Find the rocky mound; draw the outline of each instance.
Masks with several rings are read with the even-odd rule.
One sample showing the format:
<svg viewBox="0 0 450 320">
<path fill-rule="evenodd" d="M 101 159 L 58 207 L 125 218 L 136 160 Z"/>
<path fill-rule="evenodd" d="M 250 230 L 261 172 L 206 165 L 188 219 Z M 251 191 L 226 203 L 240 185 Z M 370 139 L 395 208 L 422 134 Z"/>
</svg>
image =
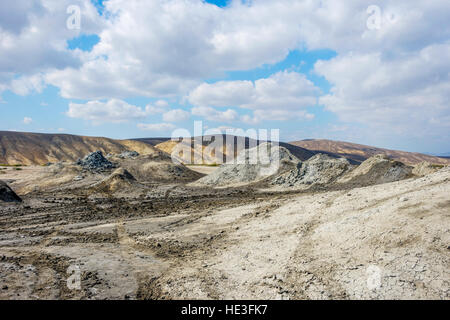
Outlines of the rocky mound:
<svg viewBox="0 0 450 320">
<path fill-rule="evenodd" d="M 22 202 L 22 199 L 8 186 L 5 182 L 0 180 L 0 201 L 7 202 Z"/>
<path fill-rule="evenodd" d="M 332 183 L 339 177 L 351 169 L 351 165 L 347 159 L 343 158 L 335 158 L 325 154 L 317 154 L 306 161 L 298 163 L 295 169 L 289 171 L 273 179 L 272 184 L 284 187 L 302 187 L 307 188 L 313 185 L 322 185 Z"/>
<path fill-rule="evenodd" d="M 163 152 L 162 151 L 149 155 L 143 155 L 130 159 L 125 159 L 119 162 L 121 166 L 129 172 L 140 182 L 192 182 L 204 176 L 197 172 L 191 170 L 187 167 L 181 164 L 173 163 L 171 157 Z"/>
<path fill-rule="evenodd" d="M 241 152 L 235 160 L 233 164 L 224 164 L 212 173 L 197 181 L 194 185 L 222 186 L 246 184 L 262 180 L 276 174 L 283 172 L 292 168 L 299 162 L 299 159 L 292 155 L 286 148 L 267 143 L 263 143 L 258 146 Z"/>
<path fill-rule="evenodd" d="M 118 158 L 125 159 L 131 159 L 135 158 L 139 156 L 139 153 L 135 151 L 127 151 L 123 152 L 117 156 Z"/>
<path fill-rule="evenodd" d="M 100 151 L 96 151 L 94 152 L 89 154 L 82 159 L 80 159 L 75 163 L 78 165 L 87 170 L 94 172 L 98 172 L 113 168 L 114 168 L 114 164 L 104 157 L 102 152 Z"/>
<path fill-rule="evenodd" d="M 129 173 L 126 169 L 122 168 L 118 168 L 109 176 L 94 185 L 93 188 L 98 191 L 105 192 L 111 192 L 113 193 L 118 191 L 127 192 L 127 189 L 134 184 L 136 180 L 131 173 Z"/>
<path fill-rule="evenodd" d="M 413 174 L 420 177 L 433 173 L 439 170 L 444 167 L 444 165 L 434 164 L 432 164 L 426 161 L 424 161 L 414 166 L 412 173 Z"/>
<path fill-rule="evenodd" d="M 408 166 L 401 162 L 392 160 L 385 155 L 379 154 L 366 160 L 353 170 L 341 177 L 337 182 L 359 186 L 365 186 L 386 183 L 400 180 L 408 178 L 412 176 L 412 167 Z"/>
</svg>

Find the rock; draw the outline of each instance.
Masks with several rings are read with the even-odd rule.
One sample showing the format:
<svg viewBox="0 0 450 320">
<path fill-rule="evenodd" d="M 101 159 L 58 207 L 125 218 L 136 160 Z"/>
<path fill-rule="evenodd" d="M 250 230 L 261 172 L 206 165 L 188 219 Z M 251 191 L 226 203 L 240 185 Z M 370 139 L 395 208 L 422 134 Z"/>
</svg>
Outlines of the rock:
<svg viewBox="0 0 450 320">
<path fill-rule="evenodd" d="M 95 172 L 107 170 L 115 167 L 113 163 L 106 159 L 103 155 L 101 151 L 96 151 L 92 153 L 91 153 L 82 159 L 80 159 L 75 163 L 85 169 Z"/>
<path fill-rule="evenodd" d="M 136 180 L 133 175 L 123 168 L 117 168 L 112 174 L 101 181 L 92 186 L 94 188 L 99 191 L 109 192 L 126 191 L 132 184 L 136 182 Z"/>
<path fill-rule="evenodd" d="M 382 153 L 366 160 L 357 167 L 337 180 L 338 183 L 349 184 L 356 186 L 366 186 L 391 182 L 397 181 L 408 178 L 412 176 L 412 167 L 406 165 L 401 162 L 392 160 Z"/>
<path fill-rule="evenodd" d="M 5 182 L 0 180 L 0 201 L 7 202 L 22 202 L 22 199 L 8 186 Z"/>
<path fill-rule="evenodd" d="M 283 147 L 268 143 L 261 143 L 259 146 L 246 150 L 240 153 L 233 163 L 227 163 L 222 165 L 212 173 L 194 183 L 198 185 L 223 186 L 237 184 L 246 184 L 258 181 L 287 170 L 295 166 L 300 160 L 291 154 L 289 150 Z"/>
<path fill-rule="evenodd" d="M 306 187 L 318 184 L 328 184 L 334 182 L 339 177 L 350 169 L 351 166 L 348 160 L 344 158 L 334 158 L 325 154 L 317 154 L 306 161 L 298 163 L 296 168 L 277 177 L 272 182 L 272 184 L 286 187 L 301 186 Z"/>
<path fill-rule="evenodd" d="M 139 153 L 135 151 L 125 151 L 120 154 L 116 156 L 119 158 L 124 159 L 130 159 L 135 158 L 139 156 Z"/>
<path fill-rule="evenodd" d="M 412 173 L 413 174 L 417 176 L 422 177 L 435 172 L 439 170 L 444 167 L 444 165 L 432 164 L 428 162 L 424 161 L 414 166 Z"/>
</svg>

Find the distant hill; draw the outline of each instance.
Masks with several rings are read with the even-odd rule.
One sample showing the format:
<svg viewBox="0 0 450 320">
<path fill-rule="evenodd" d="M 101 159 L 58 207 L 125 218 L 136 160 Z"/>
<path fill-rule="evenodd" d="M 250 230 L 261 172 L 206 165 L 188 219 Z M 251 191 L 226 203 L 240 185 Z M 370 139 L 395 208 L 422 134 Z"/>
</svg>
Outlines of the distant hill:
<svg viewBox="0 0 450 320">
<path fill-rule="evenodd" d="M 156 138 L 141 138 L 129 139 L 131 140 L 143 142 L 150 145 L 155 146 L 158 144 L 162 143 L 171 139 L 171 138 L 158 137 Z"/>
<path fill-rule="evenodd" d="M 233 152 L 233 158 L 244 149 L 258 145 L 263 142 L 245 137 L 244 142 L 241 146 L 238 142 L 238 136 L 222 135 L 224 146 L 219 154 L 207 154 L 207 146 L 214 142 L 214 138 L 210 136 L 204 136 L 201 149 L 194 149 L 194 138 L 190 138 L 190 146 L 186 147 L 191 149 L 190 154 L 184 155 L 184 157 L 180 157 L 180 160 L 186 163 L 194 163 L 194 155 L 196 155 L 203 158 L 203 163 L 208 164 L 217 163 L 217 164 L 226 162 L 226 159 L 228 152 Z M 281 142 L 278 144 L 286 148 L 295 156 L 301 160 L 306 160 L 313 156 L 315 153 L 300 147 Z M 172 154 L 173 150 L 180 142 L 169 140 L 154 146 L 157 148 L 169 154 Z"/>
<path fill-rule="evenodd" d="M 142 154 L 152 154 L 158 149 L 170 154 L 177 143 L 167 138 L 147 138 L 123 140 L 118 140 L 102 137 L 91 137 L 66 134 L 52 134 L 0 131 L 0 164 L 22 164 L 29 165 L 34 164 L 41 165 L 49 162 L 68 161 L 75 161 L 89 153 L 98 150 L 102 151 L 105 155 L 109 153 L 120 153 L 127 150 L 134 150 Z M 359 163 L 376 154 L 385 154 L 394 159 L 409 164 L 414 164 L 424 161 L 439 164 L 450 164 L 450 158 L 437 157 L 418 153 L 391 150 L 338 141 L 310 139 L 288 143 L 280 142 L 280 145 L 286 148 L 294 155 L 301 160 L 306 160 L 318 153 L 326 153 L 334 157 L 345 157 L 355 164 Z M 237 136 L 221 136 L 227 143 L 221 153 L 205 156 L 206 163 L 220 163 L 220 157 L 225 162 L 227 153 L 233 149 L 231 143 L 234 143 L 234 157 L 240 152 L 237 146 Z M 246 138 L 244 144 L 246 149 L 261 142 Z M 202 151 L 214 140 L 204 136 Z M 201 152 L 192 148 L 192 154 Z"/>
<path fill-rule="evenodd" d="M 75 161 L 89 153 L 98 150 L 102 151 L 104 154 L 113 153 L 120 153 L 126 150 L 134 150 L 142 154 L 155 153 L 155 149 L 150 145 L 143 142 L 132 140 L 117 140 L 101 137 L 90 137 L 65 134 L 54 134 L 32 133 L 5 131 L 0 131 L 0 164 L 22 164 L 29 165 L 36 164 L 41 165 L 49 162 L 68 161 Z"/>
<path fill-rule="evenodd" d="M 346 142 L 320 139 L 306 139 L 308 140 L 294 141 L 289 143 L 316 152 L 328 152 L 339 155 L 357 161 L 363 161 L 372 156 L 378 154 L 384 154 L 393 159 L 408 164 L 416 164 L 425 161 L 437 164 L 450 164 L 450 159 L 432 156 L 419 153 L 400 151 L 386 149 Z"/>
</svg>

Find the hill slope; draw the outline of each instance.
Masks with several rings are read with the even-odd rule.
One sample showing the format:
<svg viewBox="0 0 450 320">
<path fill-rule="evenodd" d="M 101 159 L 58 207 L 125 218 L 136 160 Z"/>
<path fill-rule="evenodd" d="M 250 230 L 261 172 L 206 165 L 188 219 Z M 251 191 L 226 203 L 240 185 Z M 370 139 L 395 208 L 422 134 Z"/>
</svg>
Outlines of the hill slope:
<svg viewBox="0 0 450 320">
<path fill-rule="evenodd" d="M 204 164 L 221 163 L 225 163 L 228 152 L 234 152 L 233 158 L 237 156 L 244 148 L 248 149 L 261 143 L 263 141 L 256 141 L 253 139 L 246 137 L 243 144 L 238 143 L 238 137 L 236 136 L 222 135 L 224 146 L 219 154 L 209 153 L 207 147 L 215 140 L 210 138 L 210 136 L 204 136 L 204 138 L 201 150 L 200 148 L 194 149 L 193 144 L 193 140 L 191 139 L 190 155 L 191 157 L 190 161 L 194 162 L 194 156 L 203 157 Z M 296 157 L 301 160 L 306 160 L 313 156 L 315 152 L 293 145 L 286 143 L 280 142 L 279 146 L 286 148 Z M 155 147 L 169 154 L 171 154 L 179 142 L 170 140 L 157 144 Z M 183 162 L 189 162 L 189 153 L 179 159 Z"/>
<path fill-rule="evenodd" d="M 437 164 L 450 164 L 450 159 L 448 159 L 417 153 L 393 150 L 386 149 L 369 146 L 346 142 L 321 139 L 307 139 L 309 140 L 294 141 L 289 143 L 291 144 L 317 152 L 324 152 L 336 154 L 357 161 L 361 162 L 377 154 L 383 154 L 395 160 L 408 164 L 417 164 L 424 161 Z"/>
<path fill-rule="evenodd" d="M 142 154 L 154 153 L 155 149 L 150 145 L 143 142 L 131 140 L 117 140 L 101 137 L 91 137 L 62 134 L 22 133 L 23 132 L 0 131 L 0 164 L 22 164 L 29 165 L 36 164 L 41 165 L 49 162 L 68 161 L 75 161 L 89 153 L 99 150 L 105 154 L 112 153 L 120 153 L 127 150 L 134 150 Z"/>
</svg>

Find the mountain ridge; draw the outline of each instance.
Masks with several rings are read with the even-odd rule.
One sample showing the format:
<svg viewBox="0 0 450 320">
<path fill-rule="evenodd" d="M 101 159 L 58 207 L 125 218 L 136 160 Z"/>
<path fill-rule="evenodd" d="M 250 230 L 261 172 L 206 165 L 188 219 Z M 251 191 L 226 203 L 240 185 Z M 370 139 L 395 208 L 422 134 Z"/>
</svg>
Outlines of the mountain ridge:
<svg viewBox="0 0 450 320">
<path fill-rule="evenodd" d="M 394 150 L 376 147 L 343 141 L 339 141 L 324 139 L 304 139 L 306 140 L 301 140 L 289 142 L 291 144 L 308 149 L 309 150 L 317 152 L 328 152 L 339 155 L 357 161 L 363 161 L 377 154 L 383 154 L 395 160 L 400 161 L 406 164 L 417 164 L 424 161 L 436 164 L 450 164 L 450 159 L 442 157 L 427 155 L 422 153 Z"/>
<path fill-rule="evenodd" d="M 13 165 L 17 164 L 28 165 L 43 165 L 50 162 L 69 161 L 75 161 L 89 153 L 99 150 L 105 154 L 112 153 L 118 154 L 128 150 L 133 150 L 143 154 L 151 154 L 160 149 L 170 154 L 174 144 L 169 138 L 160 137 L 156 138 L 142 138 L 121 140 L 104 137 L 98 137 L 64 134 L 39 133 L 8 131 L 0 131 L 0 164 Z M 281 146 L 288 148 L 290 152 L 303 161 L 318 153 L 324 153 L 334 157 L 345 157 L 355 164 L 359 163 L 376 154 L 384 154 L 396 160 L 409 164 L 415 164 L 425 161 L 437 164 L 450 164 L 450 158 L 432 156 L 418 153 L 385 149 L 347 142 L 319 139 L 308 139 L 288 143 L 280 142 Z M 245 137 L 245 148 L 249 147 L 250 138 Z M 233 142 L 236 143 L 236 135 Z"/>
</svg>

